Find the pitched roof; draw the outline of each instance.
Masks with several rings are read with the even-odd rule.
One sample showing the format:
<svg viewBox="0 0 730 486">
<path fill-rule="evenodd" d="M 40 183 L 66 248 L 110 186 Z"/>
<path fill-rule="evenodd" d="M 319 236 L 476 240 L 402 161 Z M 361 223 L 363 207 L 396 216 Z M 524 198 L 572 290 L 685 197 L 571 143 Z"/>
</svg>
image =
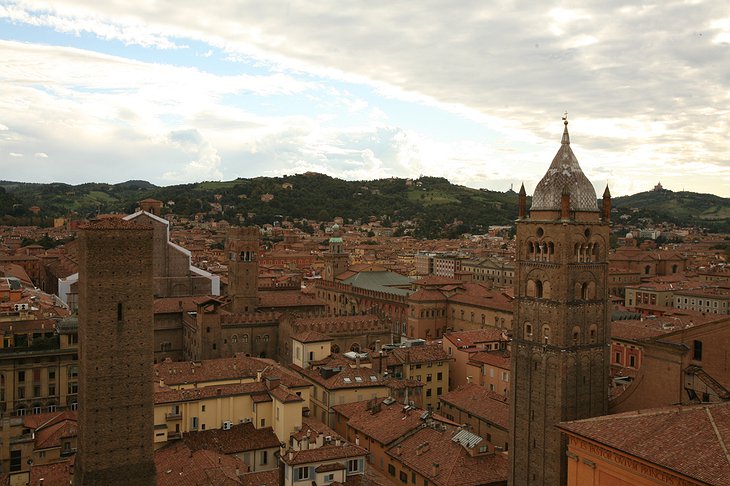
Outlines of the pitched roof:
<svg viewBox="0 0 730 486">
<path fill-rule="evenodd" d="M 187 433 L 183 434 L 183 441 L 192 451 L 205 450 L 210 450 L 226 454 L 236 454 L 242 452 L 264 449 L 278 448 L 281 443 L 271 427 L 257 429 L 252 423 L 234 424 L 229 430 L 215 429 Z"/>
<path fill-rule="evenodd" d="M 457 388 L 457 389 L 440 396 L 440 401 L 450 404 L 479 418 L 493 423 L 507 430 L 510 428 L 509 411 L 509 405 L 506 397 L 493 392 L 482 386 L 472 383 L 468 383 Z"/>
<path fill-rule="evenodd" d="M 389 455 L 426 478 L 431 483 L 443 486 L 477 486 L 493 484 L 503 484 L 507 479 L 509 465 L 507 457 L 500 453 L 491 453 L 472 456 L 464 446 L 452 440 L 462 430 L 450 428 L 445 429 L 426 427 L 420 429 L 387 451 Z M 434 464 L 438 464 L 434 475 Z"/>
<path fill-rule="evenodd" d="M 712 484 L 730 484 L 730 459 L 727 454 L 727 446 L 730 442 L 730 402 L 712 405 L 676 406 L 630 412 L 562 423 L 557 426 L 568 434 L 582 437 L 681 474 L 690 478 Z"/>
<path fill-rule="evenodd" d="M 246 464 L 235 456 L 231 456 L 208 450 L 201 450 L 193 451 L 181 441 L 177 441 L 155 451 L 156 480 L 158 486 L 198 486 L 212 484 L 223 486 L 237 486 L 243 484 L 239 474 L 249 470 Z"/>
<path fill-rule="evenodd" d="M 494 328 L 486 328 L 482 329 L 478 329 L 453 332 L 445 334 L 443 337 L 460 349 L 473 348 L 477 348 L 480 344 L 484 344 L 499 341 L 506 341 L 502 330 Z"/>
<path fill-rule="evenodd" d="M 341 459 L 365 456 L 369 451 L 356 445 L 346 443 L 341 445 L 329 444 L 317 448 L 294 451 L 289 451 L 281 456 L 281 460 L 289 465 L 299 465 Z"/>
<path fill-rule="evenodd" d="M 395 402 L 388 404 L 384 403 L 385 398 L 377 399 L 333 406 L 336 412 L 346 418 L 349 427 L 377 441 L 386 446 L 390 444 L 407 433 L 418 428 L 424 423 L 421 417 L 425 410 L 413 409 L 403 412 L 403 403 Z"/>
</svg>

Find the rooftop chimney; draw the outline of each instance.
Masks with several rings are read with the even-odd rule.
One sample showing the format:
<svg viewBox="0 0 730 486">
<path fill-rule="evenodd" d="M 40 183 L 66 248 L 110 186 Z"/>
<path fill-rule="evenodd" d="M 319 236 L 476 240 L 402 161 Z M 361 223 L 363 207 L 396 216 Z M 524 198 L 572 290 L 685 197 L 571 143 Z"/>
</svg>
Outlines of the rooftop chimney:
<svg viewBox="0 0 730 486">
<path fill-rule="evenodd" d="M 436 478 L 435 477 L 438 475 L 439 463 L 433 463 L 432 466 L 432 471 L 431 469 L 432 477 Z"/>
</svg>

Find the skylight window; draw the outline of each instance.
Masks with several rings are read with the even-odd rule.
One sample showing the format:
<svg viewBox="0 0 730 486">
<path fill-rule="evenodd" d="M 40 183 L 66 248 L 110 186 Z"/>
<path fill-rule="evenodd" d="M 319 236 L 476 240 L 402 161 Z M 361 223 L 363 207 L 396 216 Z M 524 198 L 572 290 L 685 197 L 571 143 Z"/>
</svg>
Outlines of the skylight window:
<svg viewBox="0 0 730 486">
<path fill-rule="evenodd" d="M 363 382 L 362 377 L 357 376 L 356 378 L 355 376 L 355 381 L 359 383 L 362 383 Z"/>
<path fill-rule="evenodd" d="M 349 377 L 345 377 L 344 379 L 343 377 L 343 381 L 346 383 L 351 383 L 351 379 Z"/>
</svg>

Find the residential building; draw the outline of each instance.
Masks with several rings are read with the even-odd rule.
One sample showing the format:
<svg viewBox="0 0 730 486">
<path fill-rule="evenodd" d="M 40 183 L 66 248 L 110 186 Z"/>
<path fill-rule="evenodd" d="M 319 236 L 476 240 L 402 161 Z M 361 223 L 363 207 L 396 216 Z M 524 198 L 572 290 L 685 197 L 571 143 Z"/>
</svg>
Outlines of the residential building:
<svg viewBox="0 0 730 486">
<path fill-rule="evenodd" d="M 509 341 L 508 337 L 504 331 L 495 328 L 480 329 L 446 333 L 441 340 L 443 349 L 451 360 L 449 362 L 449 389 L 454 389 L 467 383 L 469 375 L 467 367 L 472 356 L 479 352 L 505 350 Z M 497 388 L 497 392 L 503 392 L 502 388 Z"/>
<path fill-rule="evenodd" d="M 474 383 L 469 383 L 439 397 L 441 403 L 440 412 L 448 419 L 465 426 L 471 432 L 485 439 L 497 450 L 508 450 L 510 425 L 509 420 L 509 406 L 507 398 L 503 395 L 491 391 Z"/>
</svg>

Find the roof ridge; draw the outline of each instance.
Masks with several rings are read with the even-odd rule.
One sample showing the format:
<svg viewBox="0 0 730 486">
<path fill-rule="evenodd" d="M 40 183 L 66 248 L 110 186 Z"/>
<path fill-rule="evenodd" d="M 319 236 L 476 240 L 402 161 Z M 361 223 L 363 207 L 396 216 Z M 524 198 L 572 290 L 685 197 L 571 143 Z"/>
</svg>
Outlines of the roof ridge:
<svg viewBox="0 0 730 486">
<path fill-rule="evenodd" d="M 712 426 L 714 432 L 718 440 L 718 442 L 722 448 L 725 455 L 726 460 L 730 465 L 730 454 L 726 445 L 718 429 L 714 419 L 708 407 L 704 407 L 709 420 Z"/>
</svg>

